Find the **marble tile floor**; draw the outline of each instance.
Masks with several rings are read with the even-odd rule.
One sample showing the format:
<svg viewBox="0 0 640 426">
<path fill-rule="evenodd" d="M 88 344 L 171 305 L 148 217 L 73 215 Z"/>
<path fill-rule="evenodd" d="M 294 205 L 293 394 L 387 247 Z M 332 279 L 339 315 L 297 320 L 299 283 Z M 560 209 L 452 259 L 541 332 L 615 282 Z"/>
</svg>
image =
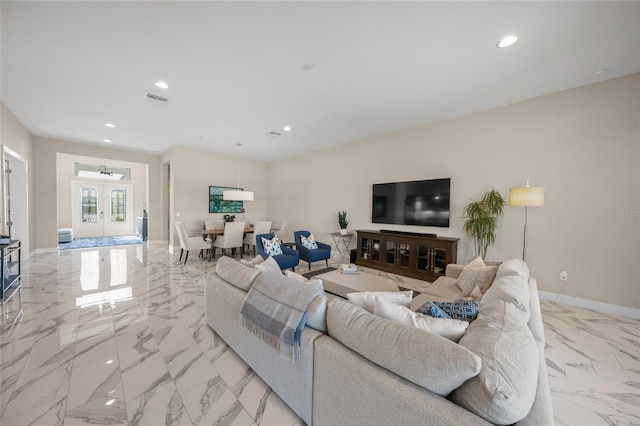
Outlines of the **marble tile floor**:
<svg viewBox="0 0 640 426">
<path fill-rule="evenodd" d="M 279 425 L 299 425 L 303 422 L 269 388 L 204 322 L 204 275 L 215 272 L 215 263 L 193 257 L 184 265 L 163 245 L 137 245 L 37 254 L 23 264 L 22 287 L 2 307 L 0 322 L 0 424 L 13 426 L 32 425 Z M 548 364 L 557 425 L 640 425 L 640 321 L 607 315 L 550 302 L 543 302 Z M 423 289 L 428 283 L 370 270 L 367 272 L 385 275 L 405 287 Z M 317 262 L 312 268 L 322 269 L 324 262 Z"/>
</svg>

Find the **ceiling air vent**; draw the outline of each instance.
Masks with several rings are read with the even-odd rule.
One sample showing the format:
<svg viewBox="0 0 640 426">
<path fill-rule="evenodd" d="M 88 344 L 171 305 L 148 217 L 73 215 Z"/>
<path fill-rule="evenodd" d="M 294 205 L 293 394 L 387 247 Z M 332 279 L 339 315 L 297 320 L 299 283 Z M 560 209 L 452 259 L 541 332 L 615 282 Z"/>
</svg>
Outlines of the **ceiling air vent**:
<svg viewBox="0 0 640 426">
<path fill-rule="evenodd" d="M 147 92 L 145 96 L 145 99 L 149 100 L 163 103 L 167 103 L 168 102 L 168 98 L 163 97 L 149 92 Z"/>
<path fill-rule="evenodd" d="M 271 131 L 266 134 L 266 135 L 272 137 L 277 137 L 282 135 L 282 134 L 275 131 Z"/>
</svg>

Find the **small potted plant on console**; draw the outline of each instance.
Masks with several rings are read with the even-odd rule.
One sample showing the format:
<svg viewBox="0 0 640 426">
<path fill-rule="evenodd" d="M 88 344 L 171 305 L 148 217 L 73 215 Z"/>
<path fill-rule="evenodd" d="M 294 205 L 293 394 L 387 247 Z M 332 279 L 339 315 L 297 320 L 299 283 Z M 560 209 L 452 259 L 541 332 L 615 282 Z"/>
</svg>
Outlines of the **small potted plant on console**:
<svg viewBox="0 0 640 426">
<path fill-rule="evenodd" d="M 347 234 L 348 221 L 347 218 L 347 212 L 345 211 L 340 212 L 339 210 L 338 215 L 338 222 L 340 229 L 340 234 L 345 235 Z"/>
</svg>

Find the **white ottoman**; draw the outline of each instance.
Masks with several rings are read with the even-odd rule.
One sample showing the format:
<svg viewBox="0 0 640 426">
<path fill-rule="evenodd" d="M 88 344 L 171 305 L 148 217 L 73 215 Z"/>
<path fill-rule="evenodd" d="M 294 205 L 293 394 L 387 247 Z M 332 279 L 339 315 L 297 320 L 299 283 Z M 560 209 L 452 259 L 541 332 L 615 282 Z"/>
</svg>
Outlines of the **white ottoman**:
<svg viewBox="0 0 640 426">
<path fill-rule="evenodd" d="M 61 243 L 66 243 L 70 242 L 74 239 L 73 234 L 73 230 L 70 228 L 62 228 L 58 229 L 58 242 Z"/>
</svg>

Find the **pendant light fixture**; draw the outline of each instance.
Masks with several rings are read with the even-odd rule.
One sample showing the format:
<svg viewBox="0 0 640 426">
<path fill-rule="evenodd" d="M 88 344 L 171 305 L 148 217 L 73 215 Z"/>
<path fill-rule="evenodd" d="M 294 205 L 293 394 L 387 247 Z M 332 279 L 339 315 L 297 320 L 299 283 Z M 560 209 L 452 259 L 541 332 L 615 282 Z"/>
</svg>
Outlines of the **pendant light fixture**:
<svg viewBox="0 0 640 426">
<path fill-rule="evenodd" d="M 228 201 L 254 201 L 254 193 L 251 191 L 245 191 L 239 187 L 239 168 L 238 166 L 237 177 L 237 190 L 229 190 L 223 191 L 223 200 Z M 241 146 L 242 144 L 238 142 L 237 146 Z"/>
</svg>

